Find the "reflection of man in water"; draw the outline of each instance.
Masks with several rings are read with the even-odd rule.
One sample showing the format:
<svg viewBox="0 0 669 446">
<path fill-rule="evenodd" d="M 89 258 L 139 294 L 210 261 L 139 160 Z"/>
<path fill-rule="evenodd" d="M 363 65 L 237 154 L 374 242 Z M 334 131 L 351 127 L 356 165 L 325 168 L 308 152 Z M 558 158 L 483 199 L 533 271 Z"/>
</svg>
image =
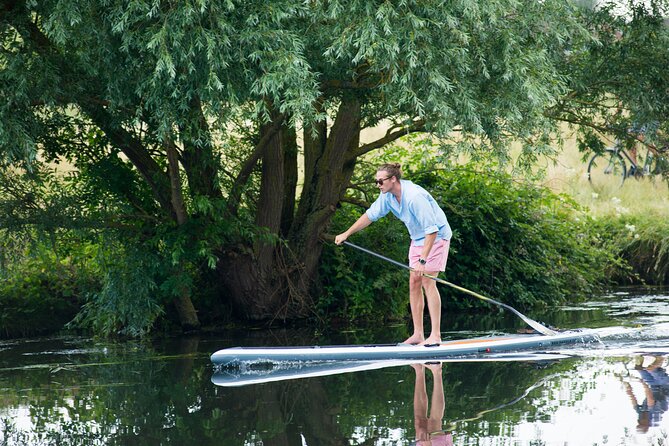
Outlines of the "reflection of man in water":
<svg viewBox="0 0 669 446">
<path fill-rule="evenodd" d="M 451 432 L 445 432 L 442 428 L 442 423 L 445 406 L 442 376 L 442 363 L 435 364 L 412 364 L 415 371 L 414 408 L 414 417 L 416 436 L 416 441 L 411 445 L 422 446 L 452 446 L 453 442 Z M 425 379 L 425 368 L 429 368 L 433 376 L 433 387 L 430 412 L 428 417 L 428 400 Z"/>
<path fill-rule="evenodd" d="M 635 369 L 639 375 L 639 381 L 643 387 L 644 397 L 643 402 L 639 402 L 629 382 L 625 382 L 626 391 L 635 407 L 638 414 L 638 418 L 637 431 L 643 433 L 647 432 L 649 427 L 658 425 L 664 412 L 669 409 L 669 377 L 663 365 L 666 357 L 660 356 L 652 357 L 652 362 L 645 367 L 644 364 L 646 357 L 642 356 L 637 359 Z"/>
</svg>

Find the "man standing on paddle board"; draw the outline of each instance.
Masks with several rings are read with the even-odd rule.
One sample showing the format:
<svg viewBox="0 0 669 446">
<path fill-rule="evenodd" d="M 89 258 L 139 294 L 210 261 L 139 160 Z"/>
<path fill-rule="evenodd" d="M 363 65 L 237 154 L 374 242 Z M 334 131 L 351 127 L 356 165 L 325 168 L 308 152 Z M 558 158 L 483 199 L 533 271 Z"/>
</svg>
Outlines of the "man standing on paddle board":
<svg viewBox="0 0 669 446">
<path fill-rule="evenodd" d="M 401 179 L 401 165 L 395 163 L 382 165 L 377 169 L 375 181 L 381 193 L 368 210 L 345 232 L 335 237 L 335 243 L 340 245 L 350 236 L 391 212 L 405 224 L 411 238 L 411 244 L 409 250 L 409 265 L 413 270 L 410 276 L 410 302 L 414 332 L 404 343 L 427 345 L 441 343 L 441 300 L 435 281 L 422 275 L 424 274 L 435 276 L 445 269 L 452 232 L 445 214 L 430 194 L 420 186 L 410 181 Z M 428 338 L 424 338 L 423 319 L 426 298 L 431 322 L 431 332 Z"/>
</svg>

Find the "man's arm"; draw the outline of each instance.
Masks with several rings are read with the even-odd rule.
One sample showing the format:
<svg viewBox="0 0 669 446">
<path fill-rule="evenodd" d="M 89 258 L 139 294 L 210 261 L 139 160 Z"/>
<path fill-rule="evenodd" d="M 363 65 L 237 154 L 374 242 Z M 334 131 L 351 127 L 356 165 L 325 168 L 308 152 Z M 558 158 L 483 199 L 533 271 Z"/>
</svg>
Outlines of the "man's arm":
<svg viewBox="0 0 669 446">
<path fill-rule="evenodd" d="M 335 237 L 335 243 L 340 246 L 346 239 L 355 233 L 369 226 L 373 222 L 369 218 L 366 213 L 363 213 L 355 223 L 345 232 L 340 234 Z"/>
</svg>

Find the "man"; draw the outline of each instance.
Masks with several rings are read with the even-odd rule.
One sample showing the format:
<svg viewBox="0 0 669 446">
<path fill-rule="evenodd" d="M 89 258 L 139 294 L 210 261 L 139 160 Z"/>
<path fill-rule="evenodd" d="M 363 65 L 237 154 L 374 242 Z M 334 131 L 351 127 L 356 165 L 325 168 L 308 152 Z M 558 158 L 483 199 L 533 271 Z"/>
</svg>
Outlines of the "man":
<svg viewBox="0 0 669 446">
<path fill-rule="evenodd" d="M 391 212 L 405 224 L 412 240 L 409 250 L 409 266 L 413 268 L 410 277 L 410 303 L 414 330 L 412 335 L 403 342 L 410 344 L 430 345 L 441 343 L 441 300 L 435 281 L 423 275 L 435 276 L 445 269 L 452 232 L 444 213 L 430 194 L 421 187 L 410 181 L 401 179 L 400 164 L 383 164 L 376 170 L 376 182 L 381 194 L 371 206 L 349 229 L 335 238 L 335 243 L 340 245 L 350 236 Z M 431 321 L 431 331 L 429 337 L 425 340 L 423 326 L 423 317 L 425 302 L 422 290 L 424 290 Z"/>
</svg>

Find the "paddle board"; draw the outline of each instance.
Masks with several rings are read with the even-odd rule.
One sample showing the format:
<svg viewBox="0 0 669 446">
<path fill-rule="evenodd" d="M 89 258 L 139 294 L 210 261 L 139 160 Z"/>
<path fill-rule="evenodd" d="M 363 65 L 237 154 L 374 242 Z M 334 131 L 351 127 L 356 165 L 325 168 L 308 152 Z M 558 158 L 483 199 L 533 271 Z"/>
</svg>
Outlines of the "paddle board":
<svg viewBox="0 0 669 446">
<path fill-rule="evenodd" d="M 213 374 L 211 380 L 215 385 L 225 387 L 235 387 L 304 378 L 310 378 L 365 371 L 416 364 L 422 362 L 414 360 L 385 360 L 383 361 L 337 361 L 315 362 L 269 363 L 264 363 L 257 367 L 252 366 L 219 368 Z M 554 353 L 501 353 L 473 357 L 444 359 L 437 361 L 422 361 L 431 363 L 492 362 L 524 362 L 545 363 L 567 358 L 571 356 Z"/>
<path fill-rule="evenodd" d="M 257 363 L 286 361 L 290 362 L 311 361 L 369 361 L 392 360 L 437 360 L 452 357 L 459 357 L 525 350 L 539 350 L 569 344 L 597 342 L 602 337 L 620 333 L 628 329 L 620 327 L 609 327 L 611 328 L 587 329 L 562 332 L 551 336 L 530 334 L 522 335 L 492 336 L 448 341 L 432 346 L 418 346 L 402 344 L 368 345 L 299 346 L 293 347 L 237 347 L 222 349 L 211 355 L 211 360 L 215 365 L 223 367 L 248 362 Z"/>
</svg>

